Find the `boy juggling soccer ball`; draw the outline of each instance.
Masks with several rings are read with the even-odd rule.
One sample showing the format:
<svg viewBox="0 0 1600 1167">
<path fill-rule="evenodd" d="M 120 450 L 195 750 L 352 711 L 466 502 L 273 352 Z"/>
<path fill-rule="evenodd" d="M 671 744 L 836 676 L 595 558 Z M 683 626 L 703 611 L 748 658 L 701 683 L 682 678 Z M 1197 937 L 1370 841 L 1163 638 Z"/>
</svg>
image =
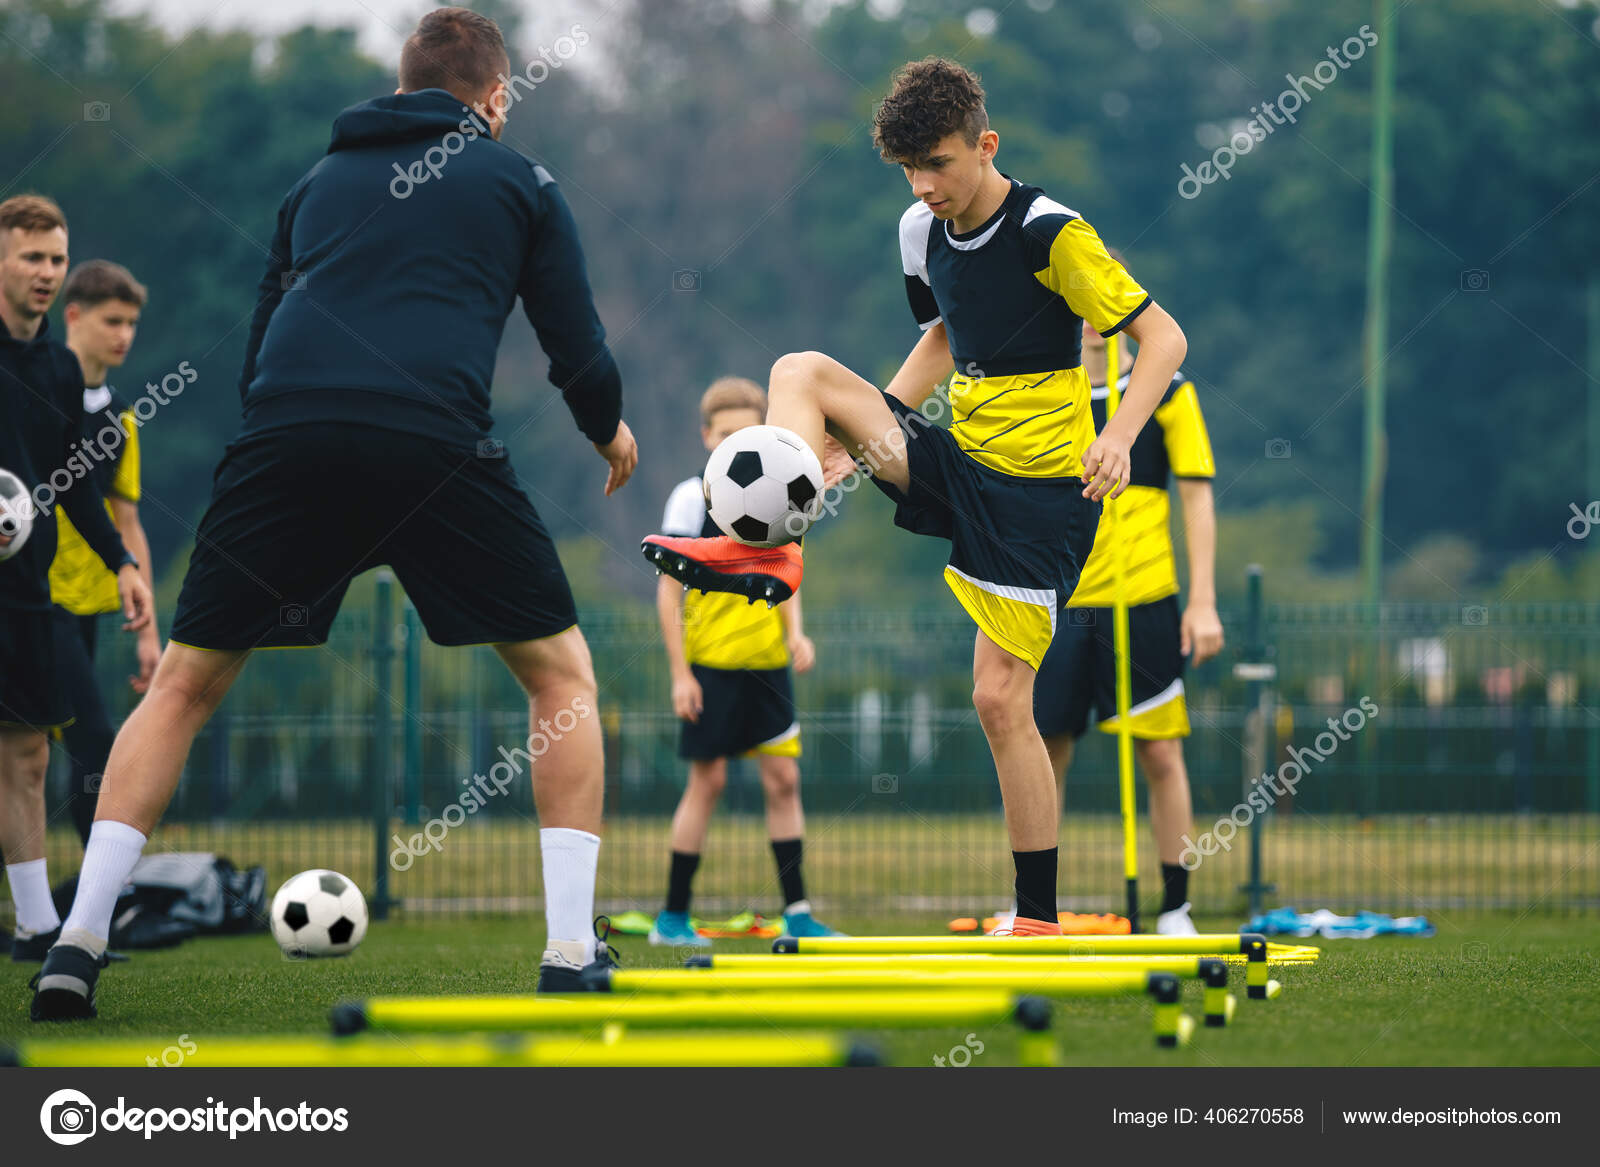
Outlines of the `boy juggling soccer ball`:
<svg viewBox="0 0 1600 1167">
<path fill-rule="evenodd" d="M 664 574 L 659 582 L 657 607 L 671 669 L 673 708 L 681 721 L 679 753 L 689 764 L 688 783 L 673 818 L 668 898 L 648 938 L 653 945 L 709 947 L 711 942 L 696 932 L 688 919 L 692 879 L 699 864 L 710 816 L 726 784 L 728 757 L 757 754 L 770 839 L 784 901 L 785 935 L 805 937 L 837 935 L 812 917 L 802 877 L 803 814 L 799 790 L 800 732 L 795 716 L 790 669 L 805 673 L 812 665 L 815 647 L 804 634 L 798 594 L 775 609 L 727 593 L 690 590 Z M 708 387 L 700 402 L 701 436 L 708 452 L 736 431 L 765 421 L 767 395 L 754 381 L 725 376 Z M 708 513 L 700 476 L 681 482 L 669 496 L 662 525 L 666 535 L 693 538 L 719 533 Z"/>
<path fill-rule="evenodd" d="M 978 78 L 953 61 L 931 58 L 902 67 L 875 117 L 874 137 L 884 159 L 900 165 L 917 200 L 902 216 L 898 233 L 910 306 L 924 335 L 883 392 L 820 352 L 785 355 L 771 370 L 769 422 L 802 436 L 836 480 L 854 458 L 869 459 L 876 484 L 897 504 L 896 525 L 952 542 L 945 580 L 977 625 L 973 702 L 994 757 L 1016 869 L 1017 935 L 1056 934 L 1057 802 L 1051 763 L 1033 718 L 1033 681 L 1092 544 L 1102 499 L 1118 497 L 1129 480 L 1131 447 L 1187 352 L 1178 324 L 1109 256 L 1097 235 L 1077 213 L 995 169 L 999 137 L 990 127 Z M 694 587 L 734 589 L 773 579 L 792 589 L 801 581 L 802 555 L 797 544 L 762 551 L 726 539 L 649 538 L 644 554 Z M 1097 439 L 1080 348 L 1083 320 L 1105 336 L 1125 331 L 1141 344 L 1121 408 Z M 917 409 L 952 370 L 950 430 L 932 427 Z"/>
<path fill-rule="evenodd" d="M 1215 520 L 1211 482 L 1215 472 L 1213 452 L 1193 382 L 1175 372 L 1155 411 L 1132 447 L 1130 481 L 1114 523 L 1102 527 L 1070 601 L 1071 613 L 1063 623 L 1040 670 L 1035 687 L 1035 717 L 1059 783 L 1064 784 L 1077 739 L 1086 731 L 1092 706 L 1102 733 L 1118 732 L 1113 617 L 1119 555 L 1129 619 L 1131 682 L 1130 732 L 1138 765 L 1149 787 L 1150 815 L 1161 863 L 1164 896 L 1156 926 L 1157 934 L 1195 934 L 1188 903 L 1188 870 L 1180 863 L 1185 834 L 1192 830 L 1192 804 L 1181 742 L 1190 733 L 1183 679 L 1186 656 L 1197 666 L 1220 652 L 1224 635 L 1214 602 Z M 1084 351 L 1097 427 L 1104 425 L 1111 382 L 1124 394 L 1133 360 L 1127 345 L 1118 345 L 1118 369 L 1108 371 L 1108 341 L 1085 323 Z M 1188 603 L 1180 612 L 1170 521 L 1169 482 L 1176 477 L 1190 567 Z"/>
</svg>

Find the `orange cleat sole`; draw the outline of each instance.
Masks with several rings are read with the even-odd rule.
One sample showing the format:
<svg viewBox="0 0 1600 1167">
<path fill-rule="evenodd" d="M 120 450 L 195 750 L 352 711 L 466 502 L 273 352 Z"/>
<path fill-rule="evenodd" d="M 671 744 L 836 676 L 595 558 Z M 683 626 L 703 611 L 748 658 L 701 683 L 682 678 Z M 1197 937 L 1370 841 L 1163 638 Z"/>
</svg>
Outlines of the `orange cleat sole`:
<svg viewBox="0 0 1600 1167">
<path fill-rule="evenodd" d="M 791 598 L 799 588 L 803 572 L 803 557 L 798 545 L 790 544 L 774 548 L 754 548 L 725 536 L 698 538 L 652 535 L 642 541 L 641 550 L 648 562 L 688 587 L 705 592 L 724 592 L 745 596 L 749 602 L 764 600 L 771 606 Z"/>
</svg>

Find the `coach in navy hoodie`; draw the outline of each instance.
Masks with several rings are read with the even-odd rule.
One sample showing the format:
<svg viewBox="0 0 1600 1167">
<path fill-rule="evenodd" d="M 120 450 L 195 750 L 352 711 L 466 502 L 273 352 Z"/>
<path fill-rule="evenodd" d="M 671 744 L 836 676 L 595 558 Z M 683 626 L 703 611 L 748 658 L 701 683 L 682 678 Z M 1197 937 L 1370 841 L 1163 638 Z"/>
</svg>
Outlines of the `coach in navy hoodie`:
<svg viewBox="0 0 1600 1167">
<path fill-rule="evenodd" d="M 491 431 L 490 386 L 503 325 L 519 296 L 579 428 L 608 464 L 607 495 L 628 481 L 638 450 L 621 414 L 620 380 L 595 312 L 572 217 L 549 173 L 497 140 L 511 103 L 508 57 L 495 22 L 464 9 L 447 7 L 425 15 L 401 52 L 400 92 L 340 113 L 327 154 L 290 190 L 282 205 L 241 372 L 243 426 L 218 467 L 163 657 L 147 696 L 123 728 L 112 753 L 72 912 L 41 973 L 31 1010 L 35 1020 L 88 1016 L 116 897 L 176 788 L 186 751 L 254 648 L 321 645 L 352 577 L 381 563 L 392 566 L 432 640 L 445 645 L 492 644 L 529 697 L 530 737 L 459 799 L 463 815 L 530 779 L 540 826 L 548 939 L 538 980 L 541 991 L 580 990 L 584 967 L 598 959 L 591 928 L 603 791 L 603 759 L 594 671 L 555 546 Z M 392 864 L 401 872 L 420 860 L 397 835 Z"/>
</svg>

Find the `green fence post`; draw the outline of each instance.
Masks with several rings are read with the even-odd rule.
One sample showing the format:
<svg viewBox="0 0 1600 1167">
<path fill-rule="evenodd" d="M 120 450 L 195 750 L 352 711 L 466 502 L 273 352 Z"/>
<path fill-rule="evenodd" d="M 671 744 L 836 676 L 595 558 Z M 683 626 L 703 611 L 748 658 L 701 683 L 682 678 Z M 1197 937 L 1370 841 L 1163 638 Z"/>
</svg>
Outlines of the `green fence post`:
<svg viewBox="0 0 1600 1167">
<path fill-rule="evenodd" d="M 1257 724 L 1250 730 L 1247 711 L 1246 764 L 1243 788 L 1246 800 L 1252 792 L 1252 786 L 1269 768 L 1274 752 L 1268 742 L 1275 742 L 1272 683 L 1276 676 L 1276 666 L 1269 658 L 1271 654 L 1266 641 L 1262 593 L 1262 567 L 1256 563 L 1247 567 L 1247 610 L 1245 640 L 1240 660 L 1234 667 L 1234 676 L 1247 682 L 1247 710 L 1254 707 Z M 1264 893 L 1275 891 L 1275 886 L 1264 882 L 1263 874 L 1262 843 L 1266 812 L 1252 815 L 1250 831 L 1249 882 L 1239 888 L 1248 895 L 1249 914 L 1253 917 L 1262 914 Z"/>
<path fill-rule="evenodd" d="M 421 660 L 422 632 L 417 612 L 408 599 L 403 608 L 405 639 L 403 663 L 404 739 L 404 784 L 405 818 L 408 825 L 416 825 L 420 820 L 422 750 L 421 735 Z"/>
<path fill-rule="evenodd" d="M 377 575 L 372 634 L 372 647 L 375 688 L 369 788 L 374 837 L 374 873 L 371 915 L 376 920 L 386 919 L 390 905 L 388 889 L 388 839 L 391 807 L 392 747 L 391 686 L 393 649 L 393 573 L 387 568 L 380 568 Z"/>
</svg>

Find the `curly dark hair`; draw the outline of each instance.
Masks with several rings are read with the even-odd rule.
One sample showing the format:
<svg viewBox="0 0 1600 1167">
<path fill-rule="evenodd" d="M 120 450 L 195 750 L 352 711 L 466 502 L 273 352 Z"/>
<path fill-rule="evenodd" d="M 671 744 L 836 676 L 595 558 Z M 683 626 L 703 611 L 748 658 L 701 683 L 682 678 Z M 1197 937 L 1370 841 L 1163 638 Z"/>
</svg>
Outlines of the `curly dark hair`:
<svg viewBox="0 0 1600 1167">
<path fill-rule="evenodd" d="M 940 140 L 952 133 L 961 132 L 968 145 L 974 145 L 990 125 L 984 104 L 985 93 L 977 75 L 956 62 L 941 57 L 930 57 L 903 65 L 894 76 L 892 88 L 880 105 L 874 117 L 873 137 L 883 159 L 895 163 L 927 157 Z"/>
</svg>

